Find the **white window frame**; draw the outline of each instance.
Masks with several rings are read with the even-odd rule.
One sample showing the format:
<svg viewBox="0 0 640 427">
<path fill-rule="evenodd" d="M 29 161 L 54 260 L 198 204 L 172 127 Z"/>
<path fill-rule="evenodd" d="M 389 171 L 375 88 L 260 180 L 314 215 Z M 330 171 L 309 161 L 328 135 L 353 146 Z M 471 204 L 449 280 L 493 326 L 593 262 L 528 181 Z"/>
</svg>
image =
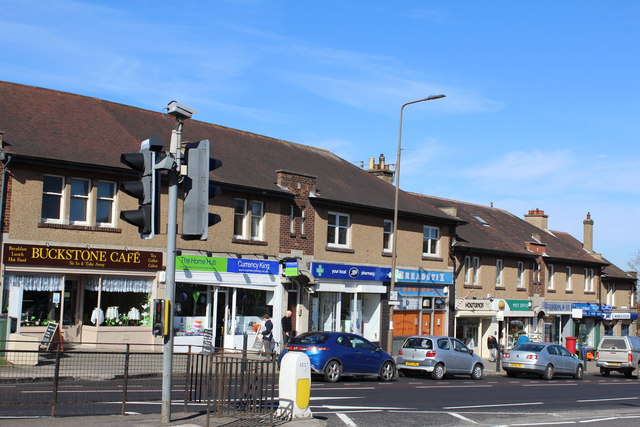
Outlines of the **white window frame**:
<svg viewBox="0 0 640 427">
<path fill-rule="evenodd" d="M 555 286 L 554 280 L 555 268 L 553 264 L 548 264 L 547 267 L 547 273 L 548 275 L 547 280 L 548 286 L 548 290 L 554 290 L 554 286 Z"/>
<path fill-rule="evenodd" d="M 535 282 L 540 282 L 540 265 L 535 259 L 532 264 L 532 267 L 533 272 L 532 274 L 534 283 Z"/>
<path fill-rule="evenodd" d="M 606 304 L 611 306 L 614 307 L 615 305 L 615 292 L 616 288 L 614 283 L 608 283 L 607 286 L 606 300 Z"/>
<path fill-rule="evenodd" d="M 504 264 L 503 259 L 496 259 L 496 280 L 495 284 L 496 288 L 499 288 L 504 286 L 502 284 L 503 280 L 503 274 Z"/>
<path fill-rule="evenodd" d="M 250 217 L 249 221 L 250 225 L 250 240 L 257 241 L 263 241 L 263 237 L 264 209 L 264 202 L 260 201 L 253 200 L 249 202 L 251 207 L 250 213 Z M 259 208 L 258 210 L 255 208 Z"/>
<path fill-rule="evenodd" d="M 327 225 L 327 244 L 329 247 L 346 248 L 350 248 L 350 239 L 351 219 L 351 215 L 342 213 L 330 211 L 328 212 Z M 340 230 L 345 230 L 345 243 L 339 243 L 340 235 Z M 347 226 L 340 225 L 340 218 L 346 218 L 347 222 Z M 334 216 L 336 220 L 334 225 L 331 223 L 330 218 L 332 216 Z M 333 236 L 333 241 L 329 241 L 329 236 Z M 333 233 L 330 232 L 333 227 Z"/>
<path fill-rule="evenodd" d="M 471 282 L 471 268 L 472 270 L 471 261 L 471 257 L 469 256 L 465 256 L 464 261 L 464 284 L 468 286 Z"/>
<path fill-rule="evenodd" d="M 480 261 L 480 257 L 473 257 L 473 284 L 474 286 L 478 286 L 480 278 L 480 266 L 481 268 Z"/>
<path fill-rule="evenodd" d="M 303 207 L 300 207 L 300 233 L 303 237 L 305 234 L 306 212 L 306 208 L 305 206 L 301 206 Z"/>
<path fill-rule="evenodd" d="M 572 289 L 572 268 L 571 266 L 567 266 L 566 269 L 566 275 L 565 290 L 567 291 L 571 291 Z"/>
<path fill-rule="evenodd" d="M 440 241 L 440 231 L 439 227 L 436 227 L 424 225 L 423 228 L 423 257 L 439 257 Z M 428 252 L 424 252 L 424 244 L 427 240 L 427 248 Z"/>
<path fill-rule="evenodd" d="M 65 193 L 66 180 L 64 176 L 54 175 L 43 175 L 42 186 L 41 214 L 41 222 L 44 223 L 60 224 L 64 223 L 66 202 Z M 59 218 L 46 218 L 42 217 L 42 207 L 43 201 L 45 195 L 54 196 L 59 197 Z M 61 179 L 61 188 L 60 193 L 50 192 L 44 192 L 44 180 L 46 177 L 57 178 Z"/>
<path fill-rule="evenodd" d="M 95 195 L 96 199 L 95 203 L 94 216 L 96 226 L 101 227 L 114 227 L 116 219 L 116 203 L 117 185 L 115 182 L 102 180 L 96 180 L 94 184 L 95 186 Z M 99 222 L 97 217 L 98 213 L 98 206 L 100 201 L 109 201 L 111 204 L 111 222 Z M 100 197 L 98 187 L 100 183 L 105 184 L 110 184 L 113 186 L 113 190 L 112 197 Z"/>
<path fill-rule="evenodd" d="M 636 296 L 637 298 L 636 291 L 636 283 L 634 283 L 631 287 L 630 292 L 630 296 L 629 307 L 632 308 L 636 308 L 637 304 L 636 305 L 637 301 Z"/>
<path fill-rule="evenodd" d="M 388 253 L 392 252 L 393 240 L 393 220 L 383 220 L 383 252 Z M 384 243 L 386 238 L 386 244 Z"/>
<path fill-rule="evenodd" d="M 291 203 L 290 207 L 289 222 L 289 233 L 294 235 L 295 231 L 295 205 Z"/>
<path fill-rule="evenodd" d="M 234 226 L 233 230 L 234 234 L 234 238 L 245 239 L 247 234 L 247 222 L 248 218 L 247 211 L 248 202 L 246 199 L 242 199 L 236 198 L 234 204 Z M 241 229 L 241 234 L 236 234 L 237 224 L 239 224 Z M 241 211 L 238 211 L 238 208 L 241 208 Z"/>
<path fill-rule="evenodd" d="M 72 177 L 69 181 L 69 210 L 68 212 L 69 224 L 74 225 L 90 225 L 91 199 L 91 180 L 83 178 L 76 178 Z M 84 202 L 85 211 L 84 212 L 84 220 L 71 220 L 72 211 L 72 207 L 74 200 L 80 200 Z M 73 194 L 73 186 L 74 182 L 81 182 L 86 183 L 87 194 Z"/>
<path fill-rule="evenodd" d="M 585 268 L 584 273 L 585 277 L 584 278 L 584 291 L 587 292 L 593 292 L 594 282 L 594 270 L 590 268 Z"/>
<path fill-rule="evenodd" d="M 521 289 L 525 288 L 525 279 L 524 281 L 525 275 L 524 276 L 525 270 L 525 265 L 524 261 L 518 261 L 517 266 L 518 270 L 517 275 L 517 289 Z"/>
</svg>

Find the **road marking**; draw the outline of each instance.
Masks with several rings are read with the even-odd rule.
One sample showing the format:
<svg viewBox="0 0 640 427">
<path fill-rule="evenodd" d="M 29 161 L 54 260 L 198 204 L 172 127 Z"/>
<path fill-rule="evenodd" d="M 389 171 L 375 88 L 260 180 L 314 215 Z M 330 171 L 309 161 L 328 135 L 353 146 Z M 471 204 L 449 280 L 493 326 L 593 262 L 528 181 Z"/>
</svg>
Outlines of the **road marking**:
<svg viewBox="0 0 640 427">
<path fill-rule="evenodd" d="M 333 390 L 373 390 L 376 388 L 374 387 L 354 387 L 348 388 L 338 387 L 334 387 L 332 388 L 317 388 L 319 389 L 312 388 L 312 391 L 316 391 Z"/>
<path fill-rule="evenodd" d="M 364 410 L 366 409 L 371 410 L 412 410 L 415 408 L 392 407 L 379 407 L 357 406 L 349 406 L 327 405 L 317 406 L 317 407 L 326 409 L 339 410 L 350 410 L 348 409 L 357 410 L 359 409 Z"/>
<path fill-rule="evenodd" d="M 482 408 L 492 407 L 513 406 L 522 406 L 539 405 L 543 405 L 543 402 L 528 402 L 524 403 L 511 403 L 497 404 L 475 405 L 460 406 L 442 407 L 446 410 L 453 409 L 459 409 Z"/>
<path fill-rule="evenodd" d="M 581 423 L 587 423 L 598 422 L 621 419 L 619 420 L 626 419 L 635 419 L 640 418 L 640 415 L 631 415 L 629 416 L 625 416 L 611 417 L 598 419 L 584 420 L 578 422 Z"/>
<path fill-rule="evenodd" d="M 469 422 L 473 424 L 478 424 L 477 422 L 461 415 L 457 413 L 451 412 L 448 413 L 448 414 L 460 419 L 464 421 Z"/>
<path fill-rule="evenodd" d="M 494 386 L 490 385 L 446 385 L 444 386 L 418 386 L 415 388 L 422 389 L 432 389 L 451 388 L 491 388 Z"/>
<path fill-rule="evenodd" d="M 572 383 L 567 383 L 563 384 L 557 383 L 553 383 L 555 384 L 523 384 L 522 387 L 548 387 L 567 386 L 575 386 L 578 384 Z"/>
<path fill-rule="evenodd" d="M 607 401 L 629 400 L 636 400 L 639 398 L 637 397 L 622 397 L 620 398 L 611 398 L 593 399 L 589 399 L 577 400 L 577 402 L 582 403 L 594 402 Z"/>
<path fill-rule="evenodd" d="M 310 397 L 311 402 L 312 401 L 325 400 L 334 400 L 353 399 L 363 399 L 366 397 L 362 396 L 355 396 L 337 397 L 329 396 L 327 397 Z"/>
<path fill-rule="evenodd" d="M 356 425 L 346 414 L 342 413 L 336 413 L 336 416 L 345 424 L 350 427 L 357 427 L 357 423 Z"/>
</svg>

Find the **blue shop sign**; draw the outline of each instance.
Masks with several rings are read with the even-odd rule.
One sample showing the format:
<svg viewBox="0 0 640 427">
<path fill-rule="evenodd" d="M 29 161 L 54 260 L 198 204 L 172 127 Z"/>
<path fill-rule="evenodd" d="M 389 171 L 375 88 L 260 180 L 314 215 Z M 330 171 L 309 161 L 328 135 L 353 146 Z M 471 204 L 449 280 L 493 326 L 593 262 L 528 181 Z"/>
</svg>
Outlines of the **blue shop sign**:
<svg viewBox="0 0 640 427">
<path fill-rule="evenodd" d="M 419 270 L 410 270 L 398 269 L 396 272 L 396 282 L 423 284 L 453 284 L 453 272 L 439 272 Z"/>
<path fill-rule="evenodd" d="M 390 269 L 370 266 L 348 265 L 340 264 L 320 263 L 312 262 L 312 273 L 315 278 L 330 279 L 356 280 L 379 281 L 388 281 L 390 277 Z"/>
<path fill-rule="evenodd" d="M 405 296 L 424 296 L 447 297 L 443 286 L 411 286 L 397 285 L 396 289 L 400 295 Z"/>
<path fill-rule="evenodd" d="M 549 302 L 545 301 L 543 305 L 544 310 L 548 312 L 559 313 L 565 313 L 570 314 L 571 312 L 572 307 L 572 303 L 553 302 Z"/>
<path fill-rule="evenodd" d="M 263 274 L 268 274 L 279 275 L 279 262 L 275 261 L 248 259 L 229 258 L 228 261 L 227 271 L 234 273 Z"/>
<path fill-rule="evenodd" d="M 312 273 L 315 278 L 352 280 L 385 281 L 390 281 L 391 273 L 391 268 L 368 266 L 322 263 L 312 262 Z M 421 270 L 396 269 L 396 281 L 399 282 L 415 284 L 434 284 L 447 285 L 453 283 L 453 272 L 447 272 L 427 271 Z"/>
</svg>

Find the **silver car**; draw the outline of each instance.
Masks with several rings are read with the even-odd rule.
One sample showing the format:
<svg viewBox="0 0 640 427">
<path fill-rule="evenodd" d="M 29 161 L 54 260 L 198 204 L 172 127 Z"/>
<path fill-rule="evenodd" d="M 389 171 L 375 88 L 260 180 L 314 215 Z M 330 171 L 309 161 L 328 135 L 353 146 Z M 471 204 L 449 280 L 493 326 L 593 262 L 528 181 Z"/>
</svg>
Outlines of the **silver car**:
<svg viewBox="0 0 640 427">
<path fill-rule="evenodd" d="M 503 367 L 509 377 L 514 377 L 521 373 L 532 373 L 541 375 L 546 380 L 550 380 L 557 375 L 571 376 L 579 381 L 583 378 L 584 370 L 584 362 L 571 353 L 564 347 L 558 344 L 548 343 L 529 342 L 518 345 L 503 355 Z"/>
<path fill-rule="evenodd" d="M 477 380 L 482 378 L 484 366 L 482 359 L 458 339 L 444 336 L 411 336 L 405 340 L 398 354 L 396 365 L 400 375 L 408 375 L 428 372 L 434 380 L 440 380 L 447 374 L 463 374 L 470 375 L 472 379 Z"/>
</svg>

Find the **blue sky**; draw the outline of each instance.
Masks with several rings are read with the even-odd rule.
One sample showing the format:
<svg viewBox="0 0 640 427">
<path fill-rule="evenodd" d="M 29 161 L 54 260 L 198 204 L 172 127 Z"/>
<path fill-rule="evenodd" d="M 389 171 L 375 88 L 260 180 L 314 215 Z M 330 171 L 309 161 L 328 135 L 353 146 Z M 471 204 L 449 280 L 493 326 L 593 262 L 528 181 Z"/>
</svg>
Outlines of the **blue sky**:
<svg viewBox="0 0 640 427">
<path fill-rule="evenodd" d="M 625 270 L 640 245 L 640 108 L 639 1 L 615 1 L 354 1 L 114 1 L 0 0 L 1 80 L 72 92 L 157 111 L 174 99 L 198 110 L 196 119 L 330 150 L 356 165 L 385 153 L 388 163 L 395 163 L 400 107 L 403 103 L 443 92 L 447 98 L 407 106 L 404 114 L 401 188 L 405 190 L 502 208 L 520 216 L 537 207 L 549 214 L 549 228 L 568 232 L 582 241 L 582 222 L 589 211 L 595 222 L 594 249 Z"/>
</svg>

